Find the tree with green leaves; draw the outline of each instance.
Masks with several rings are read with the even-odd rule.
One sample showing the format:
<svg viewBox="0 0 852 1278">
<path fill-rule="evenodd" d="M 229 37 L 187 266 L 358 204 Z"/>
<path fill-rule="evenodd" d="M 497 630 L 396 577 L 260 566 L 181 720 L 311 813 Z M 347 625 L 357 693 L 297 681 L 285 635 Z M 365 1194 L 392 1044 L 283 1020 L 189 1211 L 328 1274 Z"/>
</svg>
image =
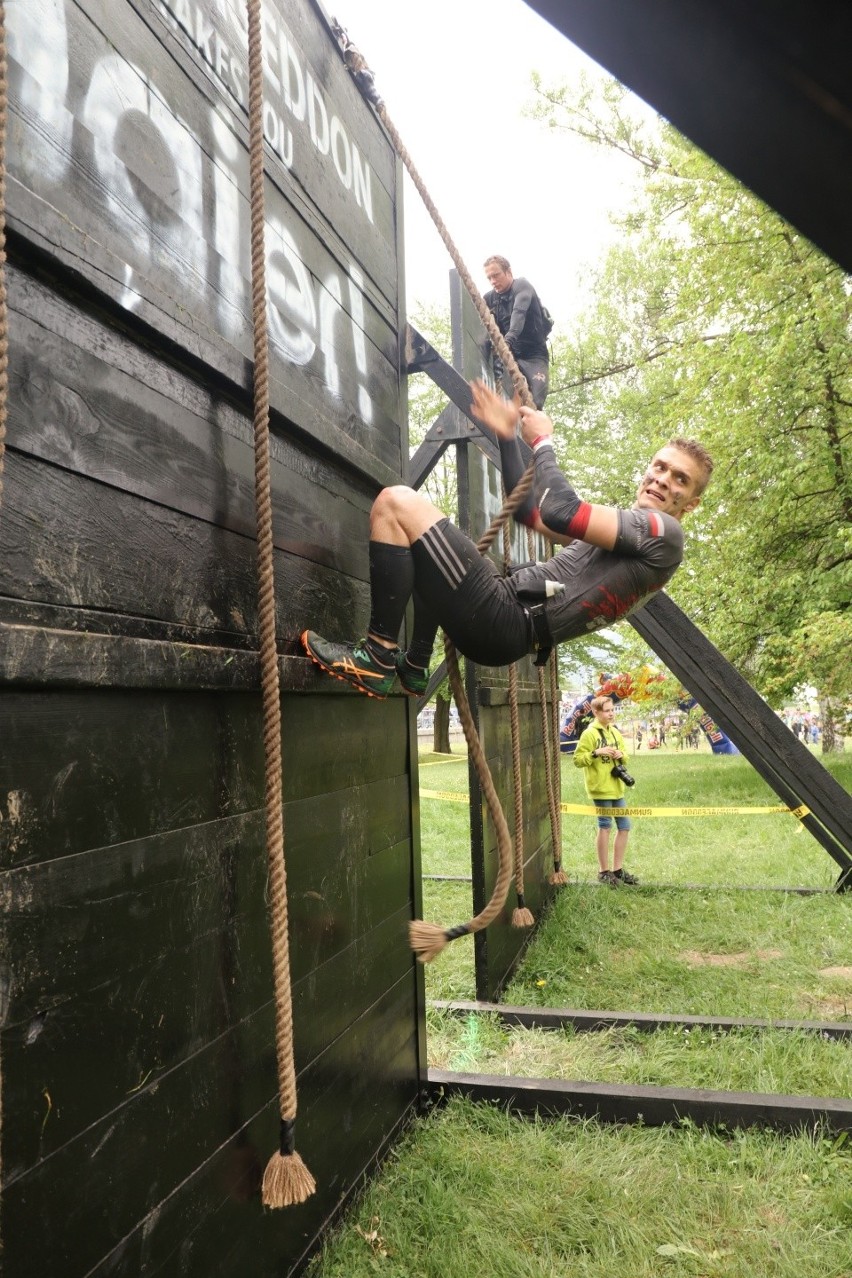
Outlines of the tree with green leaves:
<svg viewBox="0 0 852 1278">
<path fill-rule="evenodd" d="M 838 266 L 668 124 L 632 111 L 628 92 L 613 82 L 594 87 L 586 81 L 572 88 L 537 85 L 534 113 L 552 129 L 564 129 L 629 158 L 636 166 L 635 207 L 620 222 L 621 237 L 596 271 L 594 299 L 572 333 L 557 344 L 547 411 L 563 423 L 561 460 L 587 498 L 628 502 L 650 448 L 674 435 L 695 435 L 712 451 L 718 465 L 703 504 L 685 526 L 688 553 L 669 591 L 720 649 L 773 704 L 781 704 L 798 686 L 816 687 L 825 723 L 839 723 L 852 702 L 852 436 L 852 282 Z M 825 750 L 837 739 L 827 732 Z"/>
</svg>

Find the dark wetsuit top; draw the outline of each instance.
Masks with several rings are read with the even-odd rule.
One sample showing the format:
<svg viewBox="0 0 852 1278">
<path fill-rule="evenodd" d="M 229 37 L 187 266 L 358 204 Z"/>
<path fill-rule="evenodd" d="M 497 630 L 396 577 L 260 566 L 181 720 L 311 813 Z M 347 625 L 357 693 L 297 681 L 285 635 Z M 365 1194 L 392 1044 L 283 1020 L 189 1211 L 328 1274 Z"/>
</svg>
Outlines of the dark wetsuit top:
<svg viewBox="0 0 852 1278">
<path fill-rule="evenodd" d="M 543 589 L 534 590 L 548 579 L 564 584 L 564 593 L 542 601 L 553 643 L 576 638 L 610 625 L 642 605 L 673 576 L 683 556 L 683 535 L 679 520 L 654 510 L 618 510 L 618 535 L 611 552 L 577 539 L 545 563 L 522 568 L 503 578 L 490 557 L 480 555 L 474 542 L 444 518 L 430 528 L 411 546 L 415 567 L 415 605 L 428 610 L 466 656 L 482 664 L 496 666 L 511 663 L 536 647 L 529 610 L 536 604 L 518 594 L 544 595 Z M 582 536 L 590 507 L 574 494 L 549 452 L 536 458 L 536 492 L 522 518 L 532 518 L 533 500 L 540 504 L 535 510 L 549 526 L 571 535 Z M 511 491 L 526 461 L 518 448 L 505 449 L 501 441 L 507 490 Z"/>
<path fill-rule="evenodd" d="M 548 360 L 547 335 L 540 301 L 534 288 L 525 278 L 513 278 L 512 284 L 502 294 L 493 289 L 484 294 L 484 301 L 493 314 L 498 327 L 516 358 Z"/>
<path fill-rule="evenodd" d="M 545 601 L 545 612 L 554 642 L 575 638 L 612 624 L 643 604 L 670 580 L 683 558 L 683 534 L 680 522 L 668 515 L 649 510 L 618 510 L 619 530 L 614 550 L 610 551 L 577 540 L 545 563 L 519 569 L 509 580 L 516 593 L 546 579 L 563 583 L 565 592 Z"/>
</svg>

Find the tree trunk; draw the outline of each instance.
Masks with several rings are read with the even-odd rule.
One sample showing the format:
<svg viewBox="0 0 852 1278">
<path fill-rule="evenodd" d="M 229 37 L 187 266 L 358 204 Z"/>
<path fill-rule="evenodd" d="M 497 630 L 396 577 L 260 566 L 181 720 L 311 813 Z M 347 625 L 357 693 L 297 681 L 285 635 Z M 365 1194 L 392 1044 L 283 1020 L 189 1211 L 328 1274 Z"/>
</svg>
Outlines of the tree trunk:
<svg viewBox="0 0 852 1278">
<path fill-rule="evenodd" d="M 449 724 L 450 700 L 436 696 L 434 705 L 435 709 L 433 729 L 433 749 L 435 753 L 443 753 L 448 754 L 452 753 L 449 737 Z"/>
<path fill-rule="evenodd" d="M 841 753 L 843 750 L 843 740 L 842 735 L 838 733 L 835 715 L 835 707 L 831 698 L 819 699 L 821 723 L 822 754 Z"/>
</svg>

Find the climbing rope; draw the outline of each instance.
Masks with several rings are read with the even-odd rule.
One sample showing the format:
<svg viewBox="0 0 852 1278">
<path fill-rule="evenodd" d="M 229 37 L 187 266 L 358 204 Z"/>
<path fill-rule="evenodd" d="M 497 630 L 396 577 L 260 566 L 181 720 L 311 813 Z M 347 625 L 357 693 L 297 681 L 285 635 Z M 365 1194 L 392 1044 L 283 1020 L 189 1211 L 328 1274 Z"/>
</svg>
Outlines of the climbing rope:
<svg viewBox="0 0 852 1278">
<path fill-rule="evenodd" d="M 561 866 L 561 772 L 558 752 L 554 753 L 552 727 L 553 717 L 548 714 L 547 703 L 548 694 L 543 667 L 537 666 L 537 674 L 542 727 L 542 747 L 545 764 L 545 778 L 552 843 L 554 868 L 549 880 L 552 885 L 564 885 L 568 880 Z M 554 690 L 557 679 L 557 658 L 555 648 L 550 657 L 551 673 L 551 698 L 558 697 L 558 687 Z M 527 529 L 528 551 L 530 558 L 534 557 L 534 539 L 532 531 Z"/>
<path fill-rule="evenodd" d="M 0 0 L 0 506 L 2 506 L 8 390 L 8 324 L 5 274 L 6 252 L 6 208 L 5 204 L 6 154 L 6 142 L 8 107 L 8 93 L 5 4 Z"/>
<path fill-rule="evenodd" d="M 524 877 L 523 796 L 520 743 L 520 722 L 518 700 L 518 676 L 517 663 L 512 662 L 508 669 L 512 756 L 513 785 L 515 812 L 514 851 L 514 875 L 516 894 L 516 905 L 512 915 L 512 926 L 518 928 L 529 927 L 534 924 L 534 916 L 525 904 Z M 502 532 L 504 574 L 508 574 L 511 563 L 511 537 L 509 524 L 504 524 Z"/>
<path fill-rule="evenodd" d="M 454 644 L 445 634 L 445 648 L 449 678 L 467 743 L 497 835 L 498 872 L 491 898 L 482 911 L 468 922 L 449 929 L 418 920 L 410 923 L 410 942 L 421 962 L 431 961 L 450 941 L 485 928 L 498 916 L 505 902 L 512 873 L 512 842 L 508 827 L 479 738 L 460 674 Z M 389 134 L 396 152 L 405 165 L 471 298 L 498 357 L 508 371 L 520 402 L 527 407 L 536 407 L 527 382 L 464 262 L 375 86 L 373 74 L 341 25 L 332 18 L 331 26 L 343 54 L 345 64 L 366 100 L 370 103 Z M 478 550 L 484 554 L 528 493 L 534 479 L 534 461 L 531 462 L 498 515 L 477 543 Z M 559 830 L 558 793 L 552 774 L 551 735 L 544 695 L 543 720 L 546 726 L 543 742 L 543 752 L 552 832 Z M 539 685 L 541 693 L 544 687 L 542 671 Z M 551 881 L 565 881 L 555 873 Z M 554 858 L 560 855 L 554 842 Z"/>
<path fill-rule="evenodd" d="M 259 634 L 265 761 L 265 806 L 280 1118 L 279 1149 L 270 1159 L 263 1176 L 262 1197 L 265 1206 L 280 1207 L 302 1202 L 315 1191 L 315 1181 L 295 1150 L 295 1120 L 297 1107 L 289 955 L 288 912 L 283 829 L 281 719 L 276 636 L 269 436 L 269 372 L 264 227 L 265 220 L 260 0 L 247 0 L 248 28 L 252 311 L 254 338 L 254 404 L 255 490 L 257 517 Z"/>
</svg>

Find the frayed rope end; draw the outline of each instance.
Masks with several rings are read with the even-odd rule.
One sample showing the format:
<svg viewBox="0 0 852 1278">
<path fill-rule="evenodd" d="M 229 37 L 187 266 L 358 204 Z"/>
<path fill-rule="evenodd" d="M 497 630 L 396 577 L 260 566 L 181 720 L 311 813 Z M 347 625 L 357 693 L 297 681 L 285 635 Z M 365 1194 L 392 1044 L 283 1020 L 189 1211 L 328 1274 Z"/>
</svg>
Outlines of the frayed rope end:
<svg viewBox="0 0 852 1278">
<path fill-rule="evenodd" d="M 302 1203 L 316 1191 L 315 1181 L 295 1149 L 295 1116 L 280 1119 L 279 1150 L 270 1158 L 264 1173 L 262 1185 L 262 1204 L 273 1209 Z"/>
<path fill-rule="evenodd" d="M 471 932 L 468 923 L 446 930 L 438 925 L 419 920 L 415 920 L 409 923 L 409 938 L 411 947 L 419 961 L 424 964 L 430 962 L 444 950 L 449 942 Z"/>
<path fill-rule="evenodd" d="M 549 884 L 556 886 L 562 886 L 569 883 L 569 879 L 566 873 L 560 868 L 555 868 L 549 879 Z"/>
<path fill-rule="evenodd" d="M 315 1192 L 316 1182 L 297 1152 L 285 1155 L 277 1152 L 270 1158 L 264 1173 L 262 1185 L 262 1201 L 264 1206 L 271 1208 L 280 1208 L 302 1203 Z"/>
<path fill-rule="evenodd" d="M 516 907 L 513 911 L 511 921 L 512 927 L 519 928 L 525 928 L 532 927 L 535 922 L 534 914 L 526 907 Z"/>
</svg>

